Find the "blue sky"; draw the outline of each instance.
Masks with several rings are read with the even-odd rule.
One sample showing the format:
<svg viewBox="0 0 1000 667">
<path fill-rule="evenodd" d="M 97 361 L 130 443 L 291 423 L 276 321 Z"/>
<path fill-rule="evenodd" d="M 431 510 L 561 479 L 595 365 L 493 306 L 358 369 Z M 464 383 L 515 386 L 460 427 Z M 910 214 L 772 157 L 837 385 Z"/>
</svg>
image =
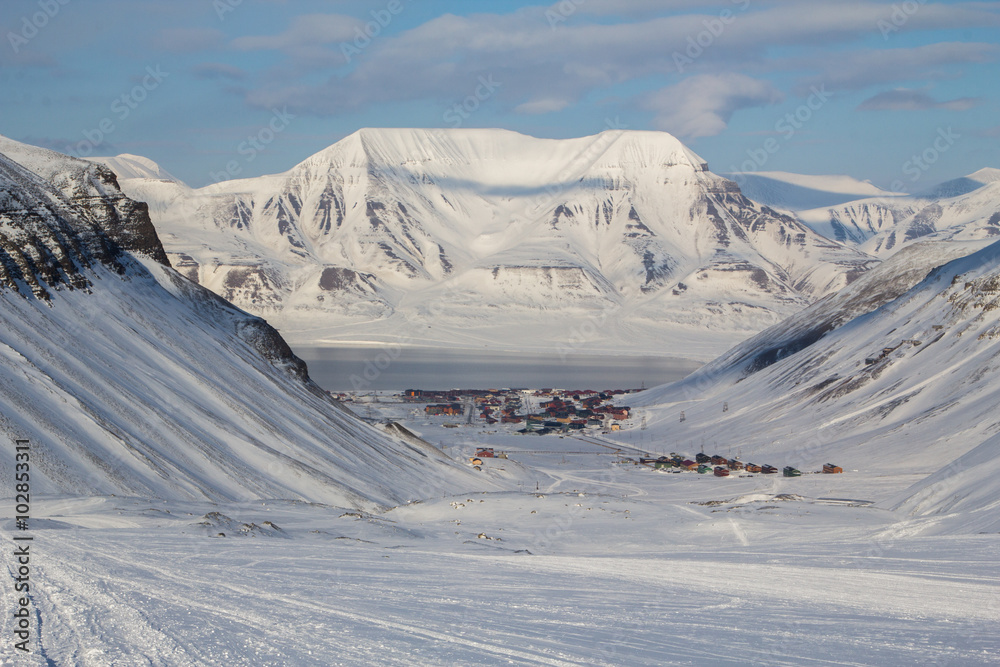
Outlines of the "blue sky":
<svg viewBox="0 0 1000 667">
<path fill-rule="evenodd" d="M 612 126 L 672 132 L 707 160 L 712 171 L 780 170 L 814 174 L 843 173 L 913 192 L 987 166 L 1000 167 L 1000 2 L 752 0 L 568 0 L 550 5 L 515 1 L 325 0 L 3 0 L 0 15 L 0 135 L 84 156 L 132 153 L 147 156 L 195 187 L 227 177 L 281 172 L 362 127 L 501 127 L 536 136 L 560 138 L 594 134 Z"/>
</svg>

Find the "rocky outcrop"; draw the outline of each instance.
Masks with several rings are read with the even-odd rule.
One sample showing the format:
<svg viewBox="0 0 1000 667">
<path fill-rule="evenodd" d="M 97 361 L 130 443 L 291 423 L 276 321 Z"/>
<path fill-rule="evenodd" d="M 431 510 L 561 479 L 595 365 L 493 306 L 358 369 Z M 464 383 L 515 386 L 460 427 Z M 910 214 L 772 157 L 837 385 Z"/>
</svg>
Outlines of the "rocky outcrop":
<svg viewBox="0 0 1000 667">
<path fill-rule="evenodd" d="M 127 253 L 141 253 L 169 267 L 169 261 L 150 218 L 147 204 L 131 200 L 121 192 L 115 174 L 106 167 L 17 144 L 4 139 L 0 142 L 0 282 L 4 287 L 45 299 L 51 298 L 50 291 L 64 286 L 73 289 L 89 288 L 90 280 L 82 271 L 98 262 L 121 274 Z"/>
<path fill-rule="evenodd" d="M 40 179 L 0 154 L 0 286 L 45 300 L 52 298 L 49 290 L 58 288 L 83 289 L 90 287 L 90 279 L 81 272 L 97 261 L 120 273 L 123 271 L 115 241 L 98 226 L 73 218 L 72 203 L 47 195 Z"/>
</svg>

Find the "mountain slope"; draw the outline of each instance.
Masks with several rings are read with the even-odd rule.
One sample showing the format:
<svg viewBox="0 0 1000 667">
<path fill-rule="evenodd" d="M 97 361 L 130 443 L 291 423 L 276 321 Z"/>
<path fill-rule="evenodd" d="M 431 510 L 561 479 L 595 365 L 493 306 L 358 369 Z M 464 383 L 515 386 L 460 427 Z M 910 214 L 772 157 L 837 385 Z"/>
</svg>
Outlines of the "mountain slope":
<svg viewBox="0 0 1000 667">
<path fill-rule="evenodd" d="M 845 312 L 831 330 L 785 355 L 767 355 L 776 340 L 811 323 L 822 329 L 823 318 L 836 314 L 835 301 L 820 305 L 746 344 L 675 385 L 657 388 L 631 399 L 633 405 L 646 405 L 651 436 L 680 446 L 703 439 L 707 446 L 759 462 L 784 462 L 804 470 L 815 470 L 828 460 L 876 480 L 885 471 L 920 481 L 939 468 L 946 469 L 907 491 L 873 485 L 880 501 L 922 517 L 921 529 L 967 531 L 984 524 L 968 516 L 940 524 L 943 514 L 991 508 L 997 496 L 996 483 L 979 473 L 955 474 L 997 455 L 994 447 L 968 453 L 1000 432 L 1000 421 L 995 410 L 1000 394 L 996 371 L 1000 364 L 1000 242 L 937 268 L 916 286 L 870 313 L 851 291 L 837 297 Z M 894 262 L 877 271 L 904 269 L 905 262 Z M 947 498 L 970 498 L 961 507 Z M 930 243 L 924 247 L 932 253 L 943 246 Z"/>
<path fill-rule="evenodd" d="M 843 286 L 872 265 L 870 257 L 820 237 L 793 219 L 746 199 L 732 182 L 711 174 L 702 160 L 669 134 L 612 131 L 575 140 L 542 140 L 500 130 L 362 130 L 318 153 L 285 174 L 217 184 L 193 191 L 175 182 L 143 178 L 122 180 L 129 195 L 149 202 L 151 216 L 175 265 L 186 275 L 250 311 L 267 316 L 295 340 L 308 341 L 410 336 L 417 342 L 479 345 L 500 340 L 511 346 L 556 344 L 575 325 L 599 317 L 616 322 L 585 343 L 602 349 L 662 342 L 664 333 L 709 342 L 714 352 Z M 526 331 L 529 341 L 515 342 Z"/>
<path fill-rule="evenodd" d="M 120 179 L 142 179 L 178 183 L 181 182 L 170 174 L 159 165 L 145 157 L 128 154 L 124 154 L 114 157 L 94 157 L 91 161 L 105 166 L 112 170 Z"/>
<path fill-rule="evenodd" d="M 842 242 L 854 244 L 862 250 L 875 256 L 884 257 L 917 240 L 993 241 L 1000 235 L 1000 170 L 984 169 L 966 177 L 945 183 L 928 192 L 913 196 L 886 198 L 867 198 L 832 207 L 797 212 L 799 219 L 819 233 Z"/>
<path fill-rule="evenodd" d="M 717 358 L 692 375 L 692 381 L 698 382 L 724 375 L 739 379 L 756 372 L 815 343 L 828 334 L 856 318 L 874 311 L 904 294 L 922 280 L 933 269 L 952 260 L 965 256 L 979 249 L 978 243 L 959 243 L 925 242 L 909 246 L 897 253 L 838 293 L 830 295 L 796 314 L 741 343 Z"/>
<path fill-rule="evenodd" d="M 911 517 L 931 517 L 936 532 L 951 533 L 1000 533 L 1000 490 L 996 482 L 1000 474 L 1000 436 L 994 435 L 941 469 L 907 489 L 889 506 Z"/>
<path fill-rule="evenodd" d="M 966 176 L 944 182 L 921 194 L 928 198 L 947 198 L 956 197 L 970 193 L 990 183 L 1000 182 L 1000 169 L 986 167 Z"/>
<path fill-rule="evenodd" d="M 37 494 L 114 494 L 171 499 L 245 500 L 267 498 L 299 499 L 351 507 L 395 503 L 436 489 L 462 485 L 467 476 L 432 447 L 402 442 L 352 416 L 309 380 L 306 370 L 273 328 L 178 275 L 170 266 L 141 206 L 118 193 L 113 175 L 105 168 L 5 140 L 0 143 L 0 395 L 0 429 L 8 439 L 29 438 L 32 442 L 32 491 Z M 13 447 L 0 452 L 0 481 L 12 489 Z M 58 174 L 58 188 L 41 177 Z"/>
</svg>

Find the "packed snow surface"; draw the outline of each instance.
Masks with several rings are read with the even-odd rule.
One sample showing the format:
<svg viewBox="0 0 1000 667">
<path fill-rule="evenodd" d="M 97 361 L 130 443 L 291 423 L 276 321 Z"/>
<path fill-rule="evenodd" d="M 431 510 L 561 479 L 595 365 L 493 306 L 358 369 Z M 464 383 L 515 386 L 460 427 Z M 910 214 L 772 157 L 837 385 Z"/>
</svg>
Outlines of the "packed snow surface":
<svg viewBox="0 0 1000 667">
<path fill-rule="evenodd" d="M 997 535 L 919 535 L 924 523 L 878 505 L 916 477 L 900 467 L 789 479 L 771 476 L 719 478 L 691 473 L 667 474 L 642 466 L 616 464 L 613 451 L 579 440 L 486 433 L 480 428 L 448 429 L 421 419 L 407 422 L 463 460 L 476 442 L 506 449 L 510 458 L 484 461 L 482 482 L 505 484 L 507 491 L 432 492 L 426 499 L 376 514 L 287 501 L 224 504 L 168 502 L 126 497 L 36 500 L 33 554 L 37 618 L 33 661 L 0 657 L 0 664 L 317 665 L 890 665 L 994 665 L 1000 658 L 995 629 L 1000 616 Z M 635 430 L 623 440 L 645 449 L 664 446 Z M 385 415 L 405 420 L 409 407 L 381 403 Z M 11 609 L 11 587 L 4 586 L 0 603 Z M 0 519 L 6 544 L 11 522 Z M 5 613 L 2 630 L 9 637 L 10 615 Z"/>
</svg>

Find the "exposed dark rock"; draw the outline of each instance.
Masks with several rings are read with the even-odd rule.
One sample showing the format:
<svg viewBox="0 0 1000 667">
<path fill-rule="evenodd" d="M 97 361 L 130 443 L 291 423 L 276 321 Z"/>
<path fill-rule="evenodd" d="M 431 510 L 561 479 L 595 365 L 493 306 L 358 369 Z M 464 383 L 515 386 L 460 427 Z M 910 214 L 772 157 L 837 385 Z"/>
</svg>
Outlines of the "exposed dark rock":
<svg viewBox="0 0 1000 667">
<path fill-rule="evenodd" d="M 248 316 L 246 319 L 237 321 L 236 334 L 275 366 L 283 367 L 291 374 L 303 380 L 309 379 L 307 366 L 305 362 L 296 356 L 281 335 L 263 319 Z"/>
<path fill-rule="evenodd" d="M 362 274 L 350 269 L 338 267 L 328 267 L 322 272 L 319 283 L 320 288 L 327 291 L 340 291 L 375 292 L 374 281 L 375 277 L 370 274 Z"/>
<path fill-rule="evenodd" d="M 924 208 L 913 218 L 906 231 L 904 242 L 927 235 L 932 234 L 936 231 L 936 223 L 941 217 L 943 213 L 942 207 L 937 204 L 933 204 Z"/>
</svg>

